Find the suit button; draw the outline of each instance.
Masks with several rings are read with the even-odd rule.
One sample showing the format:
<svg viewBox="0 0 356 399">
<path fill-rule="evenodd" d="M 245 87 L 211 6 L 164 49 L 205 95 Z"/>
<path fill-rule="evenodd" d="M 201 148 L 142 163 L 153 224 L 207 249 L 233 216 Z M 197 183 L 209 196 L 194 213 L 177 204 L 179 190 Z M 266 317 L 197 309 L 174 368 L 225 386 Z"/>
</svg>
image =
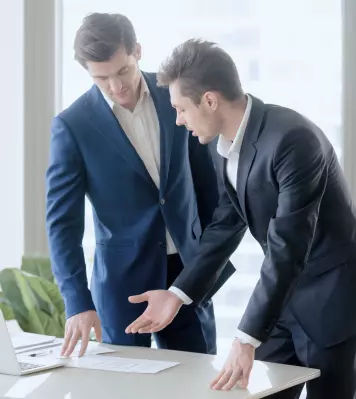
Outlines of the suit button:
<svg viewBox="0 0 356 399">
<path fill-rule="evenodd" d="M 166 247 L 166 243 L 164 242 L 159 242 L 159 246 L 162 248 L 165 248 Z"/>
<path fill-rule="evenodd" d="M 165 200 L 163 197 L 160 201 L 160 204 L 163 205 L 164 205 L 166 201 Z"/>
</svg>

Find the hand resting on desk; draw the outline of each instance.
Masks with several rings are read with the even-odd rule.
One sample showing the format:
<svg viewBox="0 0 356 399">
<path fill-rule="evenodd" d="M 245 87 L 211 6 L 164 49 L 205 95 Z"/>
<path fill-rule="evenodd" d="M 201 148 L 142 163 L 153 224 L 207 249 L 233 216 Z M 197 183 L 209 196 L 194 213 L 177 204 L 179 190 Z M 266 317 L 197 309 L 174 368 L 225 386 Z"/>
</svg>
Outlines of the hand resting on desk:
<svg viewBox="0 0 356 399">
<path fill-rule="evenodd" d="M 69 318 L 66 323 L 65 329 L 65 333 L 64 342 L 61 351 L 61 356 L 65 357 L 69 357 L 73 352 L 77 343 L 81 338 L 81 348 L 78 356 L 83 356 L 88 346 L 91 328 L 94 328 L 95 335 L 98 342 L 101 342 L 102 338 L 101 324 L 96 312 L 92 310 L 80 313 Z"/>
<path fill-rule="evenodd" d="M 139 295 L 129 297 L 130 303 L 137 303 L 148 302 L 147 308 L 141 316 L 140 316 L 125 329 L 126 333 L 151 333 L 160 331 L 170 324 L 174 319 L 183 303 L 181 299 L 173 292 L 165 290 L 157 290 L 153 291 L 149 291 Z M 247 388 L 250 374 L 253 364 L 255 352 L 255 348 L 249 344 L 242 344 L 235 338 L 230 353 L 222 369 L 215 379 L 211 382 L 210 387 L 214 390 L 232 390 L 237 384 L 242 388 Z"/>
</svg>

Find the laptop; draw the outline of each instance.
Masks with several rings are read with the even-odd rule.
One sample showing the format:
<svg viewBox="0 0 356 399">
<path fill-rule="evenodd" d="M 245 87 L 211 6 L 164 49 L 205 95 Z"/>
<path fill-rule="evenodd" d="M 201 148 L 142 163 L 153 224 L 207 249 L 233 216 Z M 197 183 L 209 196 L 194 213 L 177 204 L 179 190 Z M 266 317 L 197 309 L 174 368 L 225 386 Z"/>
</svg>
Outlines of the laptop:
<svg viewBox="0 0 356 399">
<path fill-rule="evenodd" d="M 0 309 L 0 374 L 4 374 L 18 376 L 25 375 L 64 366 L 64 362 L 60 359 L 46 360 L 43 362 L 38 362 L 37 360 L 23 361 L 23 358 L 18 358 L 15 352 L 6 324 L 2 311 Z"/>
</svg>

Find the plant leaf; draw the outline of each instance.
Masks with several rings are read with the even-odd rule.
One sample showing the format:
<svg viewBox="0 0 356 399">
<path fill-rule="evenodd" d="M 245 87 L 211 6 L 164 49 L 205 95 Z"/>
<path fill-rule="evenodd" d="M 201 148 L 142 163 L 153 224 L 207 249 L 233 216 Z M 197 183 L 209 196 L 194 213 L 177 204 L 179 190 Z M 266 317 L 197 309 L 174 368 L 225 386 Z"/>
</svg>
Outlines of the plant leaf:
<svg viewBox="0 0 356 399">
<path fill-rule="evenodd" d="M 0 282 L 4 296 L 10 303 L 15 317 L 23 331 L 49 335 L 53 335 L 57 337 L 63 337 L 65 324 L 64 305 L 57 285 L 43 278 L 26 273 L 16 268 L 5 269 L 0 272 Z"/>
<path fill-rule="evenodd" d="M 2 312 L 5 319 L 6 320 L 12 320 L 15 318 L 12 310 L 10 302 L 6 299 L 1 291 L 0 292 L 0 309 Z"/>
<path fill-rule="evenodd" d="M 53 283 L 54 282 L 54 278 L 51 267 L 50 259 L 45 257 L 29 257 L 27 256 L 22 258 L 22 262 L 21 269 L 22 270 L 28 273 L 44 278 L 49 281 Z"/>
</svg>

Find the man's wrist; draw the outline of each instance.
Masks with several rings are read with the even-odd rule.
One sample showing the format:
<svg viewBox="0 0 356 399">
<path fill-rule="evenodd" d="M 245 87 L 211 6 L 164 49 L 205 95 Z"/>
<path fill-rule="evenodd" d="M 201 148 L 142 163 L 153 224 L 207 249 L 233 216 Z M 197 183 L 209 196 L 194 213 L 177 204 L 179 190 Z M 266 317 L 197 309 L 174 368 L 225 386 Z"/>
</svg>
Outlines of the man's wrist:
<svg viewBox="0 0 356 399">
<path fill-rule="evenodd" d="M 176 304 L 180 306 L 184 305 L 184 301 L 174 292 L 173 292 L 170 290 L 168 290 L 168 292 Z"/>
<path fill-rule="evenodd" d="M 248 346 L 255 349 L 255 347 L 250 343 L 245 340 L 243 340 L 239 338 L 235 337 L 234 340 L 234 344 L 237 344 L 243 346 Z"/>
<path fill-rule="evenodd" d="M 188 305 L 192 303 L 191 297 L 190 299 L 182 290 L 181 290 L 176 287 L 172 286 L 171 286 L 168 291 L 172 292 L 174 294 L 181 300 L 183 304 Z"/>
<path fill-rule="evenodd" d="M 259 347 L 261 344 L 261 342 L 253 337 L 238 329 L 236 332 L 235 338 L 242 344 L 249 344 L 255 348 Z"/>
</svg>

